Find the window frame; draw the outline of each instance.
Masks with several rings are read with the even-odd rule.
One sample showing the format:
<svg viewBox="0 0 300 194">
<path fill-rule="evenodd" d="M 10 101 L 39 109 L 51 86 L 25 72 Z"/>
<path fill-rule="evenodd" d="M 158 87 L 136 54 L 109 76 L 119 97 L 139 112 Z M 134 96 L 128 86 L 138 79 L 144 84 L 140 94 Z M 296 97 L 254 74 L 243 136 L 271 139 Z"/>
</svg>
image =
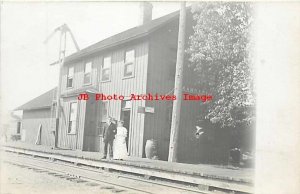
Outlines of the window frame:
<svg viewBox="0 0 300 194">
<path fill-rule="evenodd" d="M 67 75 L 66 88 L 69 89 L 74 87 L 74 81 L 75 67 L 73 66 L 69 66 L 68 69 Z M 70 77 L 69 75 L 70 69 L 73 69 L 73 76 L 72 74 L 71 78 Z M 72 86 L 69 86 L 69 79 L 70 79 L 72 79 Z"/>
<path fill-rule="evenodd" d="M 101 62 L 103 62 L 101 68 L 101 79 L 100 79 L 103 84 L 103 82 L 107 82 L 111 81 L 112 71 L 112 56 L 110 55 L 106 55 L 108 56 L 103 57 L 103 61 Z M 107 80 L 103 80 L 103 72 L 105 69 L 109 69 L 110 70 L 108 76 L 109 74 L 109 78 Z M 104 70 L 104 62 L 106 58 L 110 58 L 110 68 L 105 68 Z"/>
<path fill-rule="evenodd" d="M 93 66 L 93 62 L 91 61 L 87 61 L 89 62 L 85 62 L 84 65 L 84 72 L 83 81 L 83 85 L 91 85 L 92 81 L 92 76 Z M 91 69 L 89 73 L 86 73 L 86 66 L 87 64 L 91 64 Z M 90 74 L 90 77 L 89 82 L 85 83 L 85 76 L 88 74 Z"/>
<path fill-rule="evenodd" d="M 101 104 L 101 122 L 106 122 L 106 121 L 108 117 L 108 112 L 109 104 L 108 106 L 109 101 L 102 101 Z M 104 108 L 106 108 L 106 114 L 104 117 L 103 112 Z"/>
<path fill-rule="evenodd" d="M 99 124 L 99 129 L 98 133 L 100 134 L 98 134 L 101 138 L 102 136 L 102 135 L 104 128 L 105 125 L 108 117 L 109 117 L 108 110 L 109 112 L 108 108 L 109 110 L 109 101 L 101 101 L 101 118 Z M 104 106 L 106 109 L 106 114 L 104 117 L 103 110 Z"/>
<path fill-rule="evenodd" d="M 77 128 L 78 112 L 78 102 L 76 101 L 72 101 L 71 103 L 70 101 L 69 108 L 68 120 L 67 129 L 67 134 L 70 135 L 76 135 L 77 133 Z M 75 122 L 75 130 L 73 133 L 72 128 L 70 131 L 71 112 L 72 114 L 71 109 L 72 111 L 71 107 L 72 109 L 72 104 L 76 104 L 76 110 L 75 117 L 76 117 L 74 121 L 72 122 Z"/>
<path fill-rule="evenodd" d="M 123 79 L 132 78 L 135 76 L 135 64 L 136 54 L 136 50 L 133 48 L 129 48 L 131 49 L 126 49 L 124 52 L 123 67 L 123 71 L 122 75 L 123 73 L 122 77 Z M 131 62 L 126 62 L 126 53 L 131 51 L 132 51 L 133 51 L 133 61 Z M 130 75 L 125 75 L 126 66 L 129 66 L 127 65 L 132 65 L 132 74 Z"/>
<path fill-rule="evenodd" d="M 20 134 L 21 134 L 22 123 L 23 122 L 19 121 L 17 123 L 17 132 L 15 133 Z"/>
<path fill-rule="evenodd" d="M 132 110 L 132 103 L 133 105 L 132 100 L 128 99 L 129 100 L 122 100 L 121 103 L 121 111 L 128 111 Z M 130 107 L 126 107 L 126 103 L 129 102 L 130 102 Z"/>
</svg>

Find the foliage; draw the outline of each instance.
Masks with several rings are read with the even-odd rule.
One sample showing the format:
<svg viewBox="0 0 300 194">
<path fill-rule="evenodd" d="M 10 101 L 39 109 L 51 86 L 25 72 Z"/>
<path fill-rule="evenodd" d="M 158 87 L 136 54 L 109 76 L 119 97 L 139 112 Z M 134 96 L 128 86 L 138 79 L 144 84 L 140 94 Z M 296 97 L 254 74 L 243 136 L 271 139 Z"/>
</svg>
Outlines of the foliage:
<svg viewBox="0 0 300 194">
<path fill-rule="evenodd" d="M 223 127 L 234 127 L 240 124 L 250 123 L 254 117 L 252 109 L 255 102 L 253 84 L 253 71 L 251 66 L 250 47 L 251 49 L 250 34 L 250 27 L 252 22 L 251 9 L 251 4 L 242 2 L 203 2 L 192 5 L 193 16 L 195 21 L 194 34 L 190 37 L 188 50 L 191 66 L 197 74 L 199 78 L 199 84 L 203 91 L 214 96 L 214 100 L 207 104 L 203 114 L 204 118 L 208 119 L 214 123 L 218 123 Z"/>
</svg>

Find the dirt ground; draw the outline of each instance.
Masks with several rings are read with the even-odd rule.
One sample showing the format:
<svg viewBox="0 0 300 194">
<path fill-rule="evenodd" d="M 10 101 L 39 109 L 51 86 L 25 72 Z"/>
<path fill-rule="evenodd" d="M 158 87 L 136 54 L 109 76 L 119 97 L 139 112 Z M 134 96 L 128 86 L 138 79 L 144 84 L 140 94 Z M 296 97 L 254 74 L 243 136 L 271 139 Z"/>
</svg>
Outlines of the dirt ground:
<svg viewBox="0 0 300 194">
<path fill-rule="evenodd" d="M 63 178 L 56 177 L 45 172 L 37 172 L 32 169 L 24 168 L 7 163 L 1 162 L 0 170 L 1 174 L 0 181 L 0 194 L 55 194 L 90 194 L 123 193 L 132 193 L 134 192 L 129 192 L 124 189 L 116 188 L 112 186 L 102 185 L 97 184 L 89 182 L 85 182 L 77 183 L 67 179 Z"/>
</svg>

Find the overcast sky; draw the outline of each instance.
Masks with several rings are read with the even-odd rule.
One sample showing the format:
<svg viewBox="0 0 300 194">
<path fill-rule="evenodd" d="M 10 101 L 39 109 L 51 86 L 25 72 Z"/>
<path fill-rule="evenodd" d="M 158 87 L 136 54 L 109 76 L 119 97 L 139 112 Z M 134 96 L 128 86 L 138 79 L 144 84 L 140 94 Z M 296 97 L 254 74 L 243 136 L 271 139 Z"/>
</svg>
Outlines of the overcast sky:
<svg viewBox="0 0 300 194">
<path fill-rule="evenodd" d="M 59 37 L 57 33 L 47 44 L 43 43 L 47 36 L 57 27 L 65 23 L 70 27 L 81 49 L 110 36 L 136 26 L 138 24 L 139 8 L 138 2 L 116 2 L 112 3 L 104 2 L 38 2 L 32 3 L 18 2 L 3 2 L 1 9 L 1 52 L 2 110 L 11 110 L 24 103 L 56 86 L 58 79 L 58 66 L 49 66 L 50 63 L 57 60 L 58 56 Z M 161 17 L 180 8 L 180 2 L 155 2 L 153 5 L 153 18 Z M 67 52 L 70 54 L 76 50 L 69 38 L 67 45 Z"/>
</svg>

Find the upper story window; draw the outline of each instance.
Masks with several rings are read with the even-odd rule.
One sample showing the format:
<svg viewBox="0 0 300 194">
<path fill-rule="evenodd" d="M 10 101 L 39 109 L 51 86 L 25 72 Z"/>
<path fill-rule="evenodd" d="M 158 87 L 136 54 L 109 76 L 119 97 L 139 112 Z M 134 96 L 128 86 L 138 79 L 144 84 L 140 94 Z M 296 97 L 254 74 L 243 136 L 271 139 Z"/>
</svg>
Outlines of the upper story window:
<svg viewBox="0 0 300 194">
<path fill-rule="evenodd" d="M 91 82 L 91 78 L 92 66 L 92 62 L 87 62 L 89 63 L 85 63 L 84 72 L 84 84 L 90 84 Z"/>
<path fill-rule="evenodd" d="M 77 116 L 77 102 L 72 102 L 71 104 L 70 102 L 70 107 L 69 111 L 70 109 L 69 116 L 68 129 L 68 133 L 71 134 L 75 134 L 76 132 L 76 126 L 77 122 L 76 124 Z"/>
<path fill-rule="evenodd" d="M 102 72 L 102 76 L 101 81 L 109 81 L 111 76 L 111 57 L 105 57 L 103 60 Z"/>
<path fill-rule="evenodd" d="M 69 67 L 68 71 L 67 80 L 67 88 L 73 87 L 74 72 L 74 67 Z"/>
<path fill-rule="evenodd" d="M 130 51 L 126 51 L 125 53 L 124 68 L 123 77 L 132 77 L 134 74 L 134 66 L 135 54 L 135 50 L 128 50 Z"/>
</svg>

